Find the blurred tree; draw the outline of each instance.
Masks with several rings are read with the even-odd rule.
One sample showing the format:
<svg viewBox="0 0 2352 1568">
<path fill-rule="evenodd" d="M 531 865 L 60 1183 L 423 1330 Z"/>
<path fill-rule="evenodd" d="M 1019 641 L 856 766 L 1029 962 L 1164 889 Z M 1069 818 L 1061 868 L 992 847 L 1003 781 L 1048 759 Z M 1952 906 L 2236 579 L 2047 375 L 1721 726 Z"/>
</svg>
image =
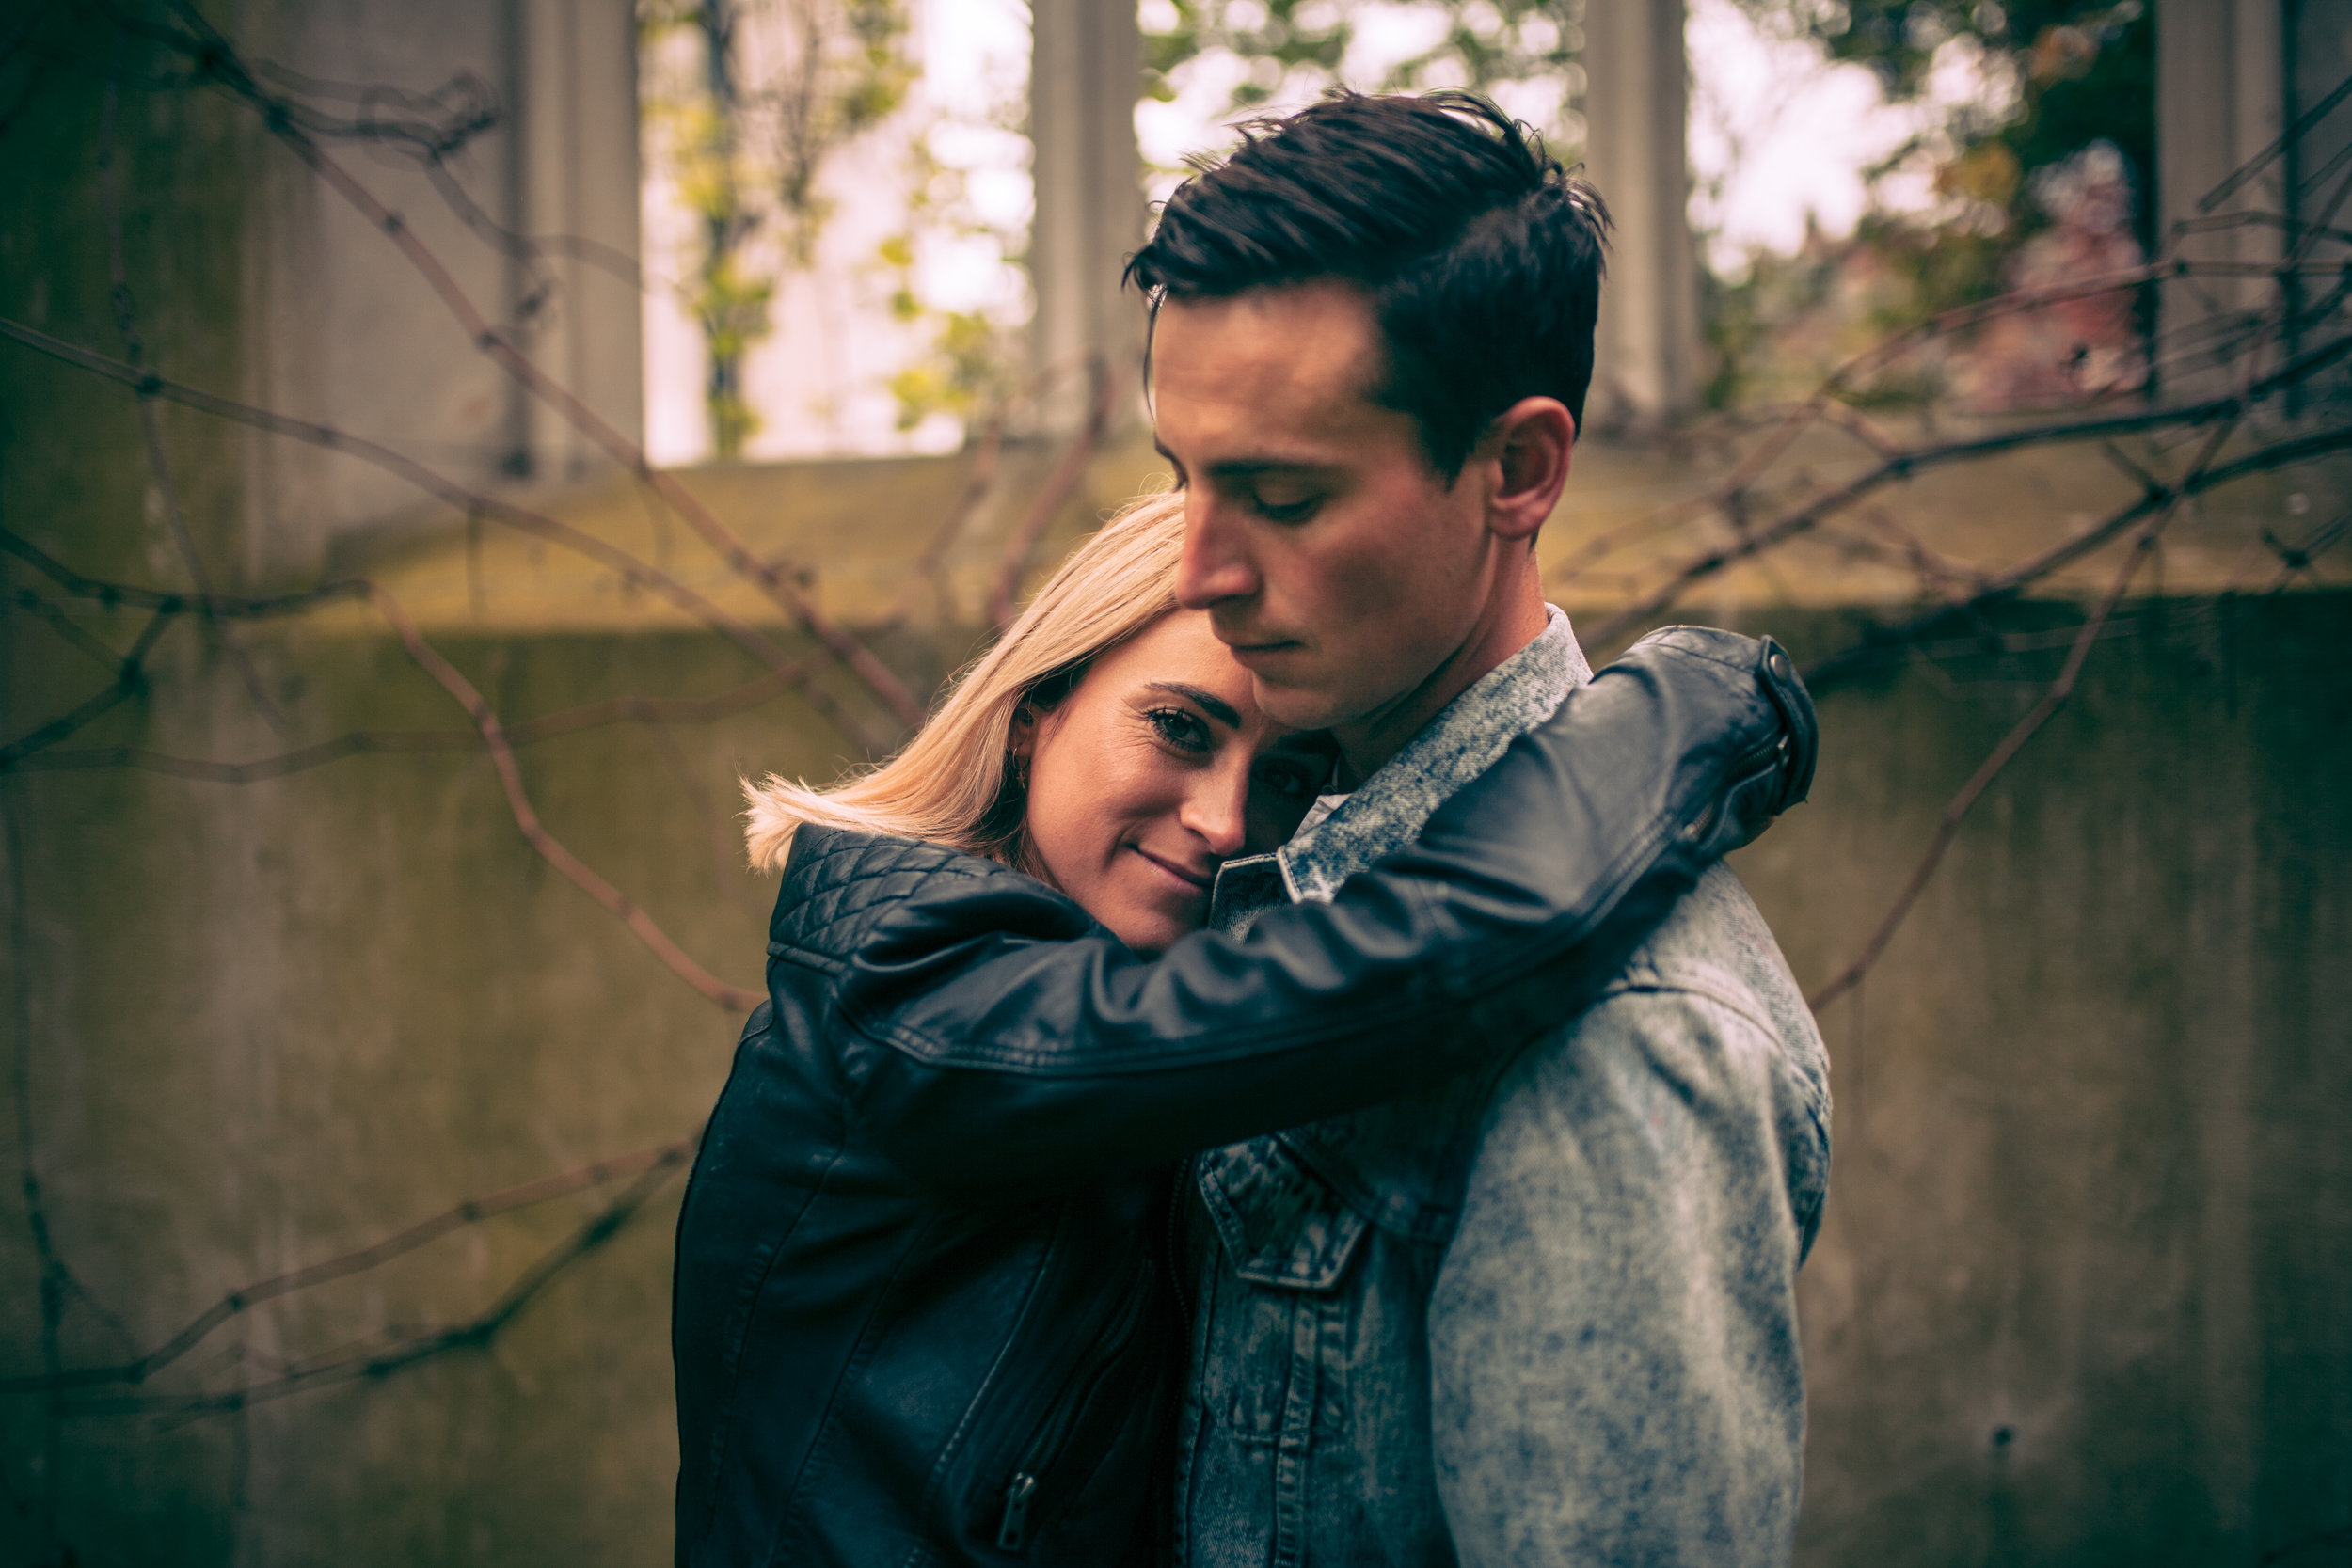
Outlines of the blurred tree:
<svg viewBox="0 0 2352 1568">
<path fill-rule="evenodd" d="M 1708 279 L 1708 338 L 1717 358 L 1708 398 L 1719 406 L 1760 389 L 1775 373 L 1762 363 L 1795 314 L 1851 316 L 1841 325 L 1808 322 L 1806 330 L 1823 355 L 1845 338 L 1872 336 L 2002 290 L 2020 249 L 2051 222 L 2042 176 L 2104 140 L 2121 152 L 2132 197 L 2131 229 L 2144 247 L 2153 240 L 2148 176 L 2153 156 L 2153 25 L 2141 0 L 1738 0 L 1766 36 L 1809 40 L 1831 58 L 1868 67 L 1891 101 L 1946 104 L 1938 121 L 1867 173 L 1875 190 L 1891 174 L 1928 172 L 1936 200 L 1924 214 L 1872 204 L 1854 244 L 1867 256 L 1851 277 L 1851 248 L 1817 241 L 1796 259 L 1763 258 L 1743 277 Z M 1444 26 L 1435 44 L 1383 67 L 1380 80 L 1348 84 L 1394 91 L 1454 84 L 1488 92 L 1544 129 L 1571 155 L 1581 139 L 1580 0 L 1454 0 L 1405 8 L 1378 0 L 1152 0 L 1143 8 L 1147 97 L 1173 99 L 1185 67 L 1217 51 L 1246 61 L 1225 112 L 1248 112 L 1278 95 L 1290 102 L 1339 82 L 1352 49 L 1377 10 L 1443 11 Z M 1975 94 L 1932 90 L 1947 71 L 1975 74 Z M 1924 382 L 1886 394 L 1906 400 L 1933 390 Z"/>
<path fill-rule="evenodd" d="M 1345 85 L 1380 90 L 1419 90 L 1450 85 L 1493 93 L 1549 134 L 1581 142 L 1581 125 L 1570 109 L 1583 84 L 1576 60 L 1582 48 L 1582 0 L 1433 0 L 1407 7 L 1382 0 L 1155 0 L 1141 11 L 1146 60 L 1144 95 L 1165 101 L 1174 98 L 1179 68 L 1211 51 L 1224 50 L 1248 62 L 1248 71 L 1231 91 L 1227 114 L 1255 109 L 1279 92 L 1290 98 L 1341 84 L 1341 70 L 1365 12 L 1380 9 L 1442 13 L 1443 32 L 1432 45 L 1385 66 L 1380 80 Z"/>
<path fill-rule="evenodd" d="M 770 309 L 780 275 L 810 267 L 818 236 L 832 210 L 819 182 L 830 155 L 882 122 L 902 105 L 918 72 L 908 53 L 908 0 L 640 0 L 640 30 L 649 66 L 643 100 L 657 158 L 666 160 L 678 195 L 701 222 L 702 245 L 685 302 L 703 333 L 708 364 L 706 401 L 715 455 L 734 458 L 760 424 L 743 390 L 743 362 L 752 346 L 771 330 Z M 660 44 L 681 31 L 697 35 L 699 71 L 689 75 Z"/>
<path fill-rule="evenodd" d="M 1926 211 L 1899 211 L 1875 199 L 1847 246 L 1816 240 L 1795 258 L 1758 257 L 1744 277 L 1708 279 L 1708 336 L 1716 362 L 1707 400 L 1719 408 L 1760 393 L 1787 392 L 1854 344 L 2010 287 L 2021 256 L 2054 221 L 2051 194 L 2062 172 L 2103 142 L 2121 157 L 2130 233 L 2143 250 L 2153 246 L 2154 24 L 2139 0 L 1740 0 L 1744 10 L 1767 36 L 1809 38 L 1832 58 L 1870 68 L 1891 102 L 1947 103 L 1943 117 L 1867 173 L 1874 187 L 1895 173 L 1929 172 L 1935 201 Z M 1909 402 L 1941 394 L 1943 382 L 1931 377 L 1876 390 L 1885 401 Z M 1973 72 L 1979 90 L 1959 96 L 1931 91 L 1939 71 Z"/>
<path fill-rule="evenodd" d="M 1748 0 L 1761 21 L 1789 17 L 1835 57 L 1871 67 L 1892 99 L 1917 98 L 1947 44 L 1965 40 L 2016 89 L 2013 111 L 1999 126 L 1966 129 L 1967 152 L 1999 146 L 2021 171 L 2054 165 L 2101 137 L 2115 143 L 2143 178 L 2153 157 L 2153 24 L 2141 0 Z"/>
<path fill-rule="evenodd" d="M 1225 49 L 1249 62 L 1251 70 L 1232 91 L 1228 111 L 1248 109 L 1264 103 L 1294 71 L 1304 70 L 1333 82 L 1355 29 L 1347 8 L 1307 0 L 1168 0 L 1168 4 L 1146 7 L 1141 19 L 1145 58 L 1144 95 L 1166 103 L 1177 96 L 1173 76 L 1180 67 L 1211 50 Z"/>
<path fill-rule="evenodd" d="M 964 137 L 977 127 L 1006 140 L 1028 137 L 1025 93 L 1009 83 L 974 113 L 935 119 L 910 141 L 910 193 L 904 229 L 881 242 L 874 258 L 894 279 L 889 309 L 896 320 L 928 328 L 927 350 L 889 378 L 887 387 L 897 404 L 896 426 L 904 433 L 943 413 L 961 425 L 967 443 L 977 436 L 991 413 L 1008 413 L 1018 400 L 1027 356 L 1026 334 L 1007 302 L 960 309 L 928 300 L 918 283 L 918 254 L 925 241 L 979 242 L 978 249 L 1025 272 L 1027 218 L 1012 219 L 999 208 L 992 217 L 972 196 L 972 168 L 944 162 L 933 150 L 931 134 L 945 127 Z"/>
<path fill-rule="evenodd" d="M 1987 90 L 1873 171 L 1882 175 L 1925 153 L 1936 160 L 1935 187 L 1947 203 L 1925 223 L 1879 214 L 1872 234 L 1892 255 L 1909 255 L 1926 310 L 1985 296 L 1999 288 L 2001 261 L 2049 219 L 2034 194 L 2034 177 L 2105 139 L 2122 154 L 2134 191 L 2133 230 L 2144 247 L 2153 245 L 2151 184 L 2154 142 L 2153 23 L 2141 0 L 1745 0 L 1760 26 L 1811 37 L 1836 59 L 1870 67 L 1892 101 L 1917 101 L 1941 63 L 1956 60 L 1983 76 Z"/>
</svg>

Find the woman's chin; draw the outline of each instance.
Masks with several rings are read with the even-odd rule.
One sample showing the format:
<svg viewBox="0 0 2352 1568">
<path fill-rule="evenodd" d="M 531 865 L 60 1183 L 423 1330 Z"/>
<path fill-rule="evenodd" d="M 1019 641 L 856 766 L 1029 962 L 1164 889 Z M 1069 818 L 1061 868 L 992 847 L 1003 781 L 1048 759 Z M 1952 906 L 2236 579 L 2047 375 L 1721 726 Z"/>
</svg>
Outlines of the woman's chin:
<svg viewBox="0 0 2352 1568">
<path fill-rule="evenodd" d="M 1210 911 L 1211 888 L 1174 875 L 1159 862 L 1131 847 L 1118 857 L 1108 874 L 1077 896 L 1096 919 L 1137 953 L 1156 954 L 1202 927 Z"/>
<path fill-rule="evenodd" d="M 1197 906 L 1179 911 L 1154 908 L 1130 908 L 1102 921 L 1132 950 L 1146 957 L 1155 956 L 1201 926 L 1205 911 L 1205 899 L 1194 901 Z"/>
</svg>

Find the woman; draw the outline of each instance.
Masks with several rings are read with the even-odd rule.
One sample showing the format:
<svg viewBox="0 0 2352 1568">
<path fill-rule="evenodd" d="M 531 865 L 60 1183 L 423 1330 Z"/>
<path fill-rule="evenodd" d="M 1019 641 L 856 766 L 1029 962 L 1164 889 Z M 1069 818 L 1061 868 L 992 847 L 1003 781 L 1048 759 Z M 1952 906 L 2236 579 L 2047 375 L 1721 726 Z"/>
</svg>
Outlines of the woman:
<svg viewBox="0 0 2352 1568">
<path fill-rule="evenodd" d="M 785 872 L 770 940 L 770 1004 L 754 1015 L 700 1152 L 680 1221 L 674 1324 L 681 1434 L 680 1563 L 1149 1562 L 1152 1485 L 1183 1309 L 1169 1287 L 1166 1162 L 1177 1155 L 1391 1098 L 1498 1053 L 1595 992 L 1696 873 L 1800 794 L 1810 770 L 1810 705 L 1758 643 L 1690 629 L 1634 650 L 1434 816 L 1418 844 L 1321 904 L 1275 911 L 1240 940 L 1199 932 L 1221 862 L 1277 846 L 1295 826 L 1330 761 L 1318 737 L 1285 734 L 1254 710 L 1248 675 L 1172 596 L 1183 515 L 1172 496 L 1134 507 L 1082 546 L 895 760 L 829 793 L 771 779 L 750 795 L 754 861 Z"/>
</svg>

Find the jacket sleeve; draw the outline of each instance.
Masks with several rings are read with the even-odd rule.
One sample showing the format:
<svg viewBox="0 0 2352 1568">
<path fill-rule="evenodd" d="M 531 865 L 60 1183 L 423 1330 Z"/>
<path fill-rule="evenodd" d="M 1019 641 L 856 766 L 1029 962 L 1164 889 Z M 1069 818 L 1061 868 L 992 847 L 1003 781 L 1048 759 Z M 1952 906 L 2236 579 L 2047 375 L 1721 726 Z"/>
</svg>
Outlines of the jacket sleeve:
<svg viewBox="0 0 2352 1568">
<path fill-rule="evenodd" d="M 1722 632 L 1677 626 L 1644 639 L 1433 815 L 1418 842 L 1345 883 L 1333 901 L 1272 911 L 1243 938 L 1196 932 L 1154 958 L 1140 958 L 1043 888 L 1016 876 L 933 879 L 880 923 L 837 984 L 850 1113 L 886 1155 L 922 1181 L 963 1191 L 1067 1180 L 1145 1164 L 1391 1099 L 1519 1045 L 1601 989 L 1705 866 L 1754 837 L 1809 785 L 1817 735 L 1810 702 L 1779 647 Z"/>
<path fill-rule="evenodd" d="M 1792 1149 L 1804 1143 L 1825 1164 L 1826 1141 L 1793 1082 L 1792 1051 L 1762 1022 L 1766 1013 L 1703 991 L 1656 984 L 1613 992 L 1562 1035 L 1514 1058 L 1489 1101 L 1459 1216 L 1428 1306 L 1432 1433 L 1439 1494 L 1462 1568 L 1520 1568 L 1582 1562 L 1786 1568 L 1794 1531 L 1804 1433 L 1804 1399 L 1795 1289 L 1805 1219 L 1792 1201 Z"/>
</svg>

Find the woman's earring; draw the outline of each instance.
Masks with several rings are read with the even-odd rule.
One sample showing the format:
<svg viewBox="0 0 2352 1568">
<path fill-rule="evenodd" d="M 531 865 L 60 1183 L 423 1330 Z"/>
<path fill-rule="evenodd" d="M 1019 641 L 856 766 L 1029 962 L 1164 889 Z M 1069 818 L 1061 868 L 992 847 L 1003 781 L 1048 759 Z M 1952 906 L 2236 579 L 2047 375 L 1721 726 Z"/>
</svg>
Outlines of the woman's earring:
<svg viewBox="0 0 2352 1568">
<path fill-rule="evenodd" d="M 1036 713 L 1025 704 L 1013 716 L 1005 764 L 1010 790 L 1025 797 L 1028 787 L 1028 771 L 1036 738 Z"/>
</svg>

